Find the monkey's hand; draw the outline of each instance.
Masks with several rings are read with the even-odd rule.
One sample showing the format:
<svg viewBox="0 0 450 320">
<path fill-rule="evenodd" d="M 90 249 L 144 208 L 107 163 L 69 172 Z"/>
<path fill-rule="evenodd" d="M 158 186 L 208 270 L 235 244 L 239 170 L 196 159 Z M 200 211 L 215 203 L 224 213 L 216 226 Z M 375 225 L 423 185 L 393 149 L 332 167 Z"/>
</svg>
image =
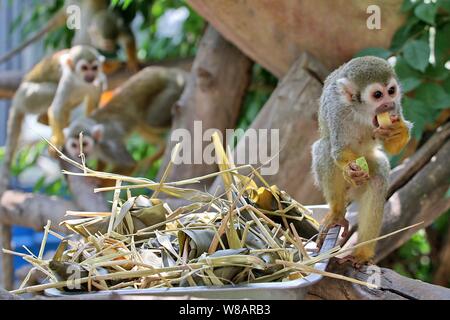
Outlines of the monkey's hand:
<svg viewBox="0 0 450 320">
<path fill-rule="evenodd" d="M 391 125 L 387 127 L 380 126 L 373 130 L 373 137 L 382 141 L 383 141 L 384 149 L 389 153 L 394 155 L 399 153 L 407 143 L 409 139 L 409 130 L 405 123 L 399 116 L 395 115 L 391 115 Z"/>
<path fill-rule="evenodd" d="M 357 165 L 355 161 L 352 161 L 344 168 L 343 173 L 345 180 L 349 182 L 354 186 L 360 186 L 362 185 L 370 179 L 370 177 L 368 173 L 362 170 L 362 168 L 358 165 Z"/>
</svg>

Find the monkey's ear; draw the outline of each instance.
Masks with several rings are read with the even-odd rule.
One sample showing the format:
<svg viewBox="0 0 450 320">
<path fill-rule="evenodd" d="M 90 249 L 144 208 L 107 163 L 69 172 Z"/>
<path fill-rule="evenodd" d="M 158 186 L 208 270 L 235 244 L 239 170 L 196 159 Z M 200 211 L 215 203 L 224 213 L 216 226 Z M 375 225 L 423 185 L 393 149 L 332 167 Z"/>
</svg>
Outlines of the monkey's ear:
<svg viewBox="0 0 450 320">
<path fill-rule="evenodd" d="M 97 142 L 102 140 L 104 135 L 104 126 L 101 124 L 97 124 L 93 126 L 92 131 L 92 138 Z"/>
<path fill-rule="evenodd" d="M 61 56 L 59 60 L 61 65 L 62 65 L 64 69 L 64 67 L 67 66 L 73 71 L 75 68 L 73 61 L 69 53 L 66 53 Z"/>
<path fill-rule="evenodd" d="M 347 78 L 341 78 L 337 80 L 337 86 L 339 90 L 344 101 L 344 102 L 348 103 L 352 102 L 353 98 L 353 96 L 357 94 L 357 86 L 351 81 Z"/>
</svg>

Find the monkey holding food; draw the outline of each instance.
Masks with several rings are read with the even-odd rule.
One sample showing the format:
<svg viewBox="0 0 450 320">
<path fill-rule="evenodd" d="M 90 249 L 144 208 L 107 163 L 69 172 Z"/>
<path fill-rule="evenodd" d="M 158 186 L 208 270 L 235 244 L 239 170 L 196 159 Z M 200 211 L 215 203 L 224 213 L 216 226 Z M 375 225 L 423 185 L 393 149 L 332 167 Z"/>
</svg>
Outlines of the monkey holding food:
<svg viewBox="0 0 450 320">
<path fill-rule="evenodd" d="M 0 194 L 9 182 L 9 172 L 17 146 L 23 121 L 26 114 L 42 114 L 47 112 L 49 121 L 52 131 L 51 142 L 57 146 L 62 146 L 64 142 L 63 129 L 69 125 L 71 111 L 83 102 L 86 103 L 86 114 L 90 113 L 97 107 L 102 92 L 106 86 L 106 78 L 102 71 L 102 64 L 104 59 L 95 49 L 88 46 L 76 46 L 70 49 L 60 51 L 41 60 L 24 78 L 14 96 L 9 114 L 4 161 L 2 165 L 1 175 Z"/>
<path fill-rule="evenodd" d="M 92 113 L 89 117 L 76 119 L 70 126 L 67 132 L 65 150 L 71 158 L 76 158 L 82 151 L 86 158 L 95 158 L 113 167 L 112 172 L 117 173 L 127 174 L 135 170 L 136 165 L 135 161 L 126 149 L 125 140 L 130 134 L 136 131 L 147 141 L 159 147 L 155 154 L 148 159 L 144 159 L 144 163 L 140 167 L 148 166 L 155 160 L 163 154 L 165 144 L 164 135 L 171 123 L 171 108 L 181 95 L 187 80 L 187 73 L 179 69 L 159 67 L 147 67 L 130 78 L 121 86 L 116 89 L 112 97 L 106 105 Z M 80 147 L 79 134 L 83 131 L 82 146 Z"/>
<path fill-rule="evenodd" d="M 316 182 L 323 192 L 331 210 L 324 219 L 318 241 L 320 247 L 329 228 L 339 225 L 344 228 L 343 237 L 347 236 L 348 222 L 345 218 L 346 208 L 348 201 L 356 201 L 359 207 L 358 222 L 358 243 L 376 238 L 379 234 L 382 221 L 390 168 L 388 159 L 383 149 L 390 154 L 398 154 L 409 140 L 412 124 L 404 119 L 402 112 L 400 86 L 394 70 L 388 62 L 380 58 L 370 56 L 353 59 L 330 74 L 326 80 L 320 100 L 319 117 L 320 139 L 312 145 L 312 168 Z M 351 256 L 347 257 L 356 266 L 370 262 L 374 255 L 375 243 L 371 243 L 355 249 Z M 365 158 L 368 166 L 367 171 L 355 161 L 361 157 Z"/>
</svg>

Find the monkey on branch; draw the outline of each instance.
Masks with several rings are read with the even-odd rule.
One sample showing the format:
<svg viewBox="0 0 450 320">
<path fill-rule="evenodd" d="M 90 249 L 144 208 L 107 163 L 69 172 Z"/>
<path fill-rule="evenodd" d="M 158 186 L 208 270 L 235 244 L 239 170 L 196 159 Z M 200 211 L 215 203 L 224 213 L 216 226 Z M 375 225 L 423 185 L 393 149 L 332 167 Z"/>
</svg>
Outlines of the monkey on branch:
<svg viewBox="0 0 450 320">
<path fill-rule="evenodd" d="M 76 119 L 67 130 L 65 148 L 65 152 L 72 158 L 77 158 L 82 151 L 85 157 L 99 160 L 102 166 L 109 165 L 113 173 L 130 174 L 141 172 L 151 166 L 151 164 L 163 155 L 165 144 L 165 134 L 171 126 L 171 108 L 179 98 L 186 84 L 188 75 L 185 71 L 174 68 L 154 67 L 147 67 L 133 76 L 114 91 L 112 96 L 105 106 L 96 110 L 89 116 Z M 154 154 L 137 164 L 126 148 L 126 139 L 132 132 L 136 132 L 148 142 L 156 146 L 157 150 Z M 80 147 L 79 135 L 82 131 L 83 135 Z"/>
<path fill-rule="evenodd" d="M 325 82 L 320 101 L 319 117 L 320 139 L 312 145 L 312 167 L 316 181 L 322 190 L 331 210 L 323 221 L 318 242 L 320 246 L 329 228 L 338 225 L 344 227 L 343 237 L 345 237 L 348 229 L 348 222 L 345 218 L 346 208 L 349 201 L 356 201 L 358 205 L 358 243 L 374 239 L 379 235 L 388 187 L 388 178 L 390 167 L 385 151 L 390 154 L 398 154 L 409 140 L 412 124 L 404 119 L 402 111 L 400 86 L 394 70 L 388 62 L 380 58 L 372 57 L 354 58 L 330 74 Z M 376 243 L 372 243 L 356 248 L 352 255 L 343 260 L 350 260 L 356 266 L 368 263 L 373 257 Z"/>
<path fill-rule="evenodd" d="M 67 10 L 74 6 L 79 8 L 80 28 L 75 28 L 75 35 L 71 45 L 89 45 L 94 47 L 100 51 L 104 56 L 116 56 L 119 47 L 122 47 L 126 54 L 127 58 L 127 65 L 130 70 L 134 72 L 139 71 L 139 62 L 137 56 L 137 52 L 135 38 L 130 25 L 136 14 L 136 7 L 133 3 L 123 10 L 119 8 L 111 8 L 109 0 L 66 0 L 63 6 L 47 23 L 44 27 L 17 47 L 0 57 L 0 64 L 6 61 L 30 45 L 38 40 L 43 36 L 59 27 L 64 26 L 69 15 L 73 11 Z M 114 69 L 115 67 L 114 63 L 108 61 L 107 65 Z"/>
<path fill-rule="evenodd" d="M 26 114 L 47 114 L 50 126 L 52 130 L 51 141 L 54 145 L 62 147 L 65 141 L 63 131 L 69 124 L 71 112 L 80 104 L 85 103 L 85 114 L 89 115 L 98 105 L 102 92 L 106 87 L 106 78 L 102 70 L 103 57 L 93 48 L 88 46 L 76 46 L 72 48 L 60 51 L 43 59 L 26 74 L 14 96 L 9 114 L 4 160 L 0 172 L 0 196 L 6 188 L 9 182 L 9 174 L 21 131 L 23 121 Z"/>
</svg>

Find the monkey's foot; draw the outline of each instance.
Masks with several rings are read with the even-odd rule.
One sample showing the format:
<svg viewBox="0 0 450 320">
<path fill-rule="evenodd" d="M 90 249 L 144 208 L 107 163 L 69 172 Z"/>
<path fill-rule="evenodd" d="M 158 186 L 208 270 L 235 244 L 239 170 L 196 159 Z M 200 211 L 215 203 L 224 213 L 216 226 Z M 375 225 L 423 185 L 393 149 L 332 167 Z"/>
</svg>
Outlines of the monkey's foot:
<svg viewBox="0 0 450 320">
<path fill-rule="evenodd" d="M 351 264 L 354 268 L 359 269 L 364 266 L 373 264 L 373 260 L 371 259 L 364 258 L 354 255 L 349 255 L 343 258 L 340 258 L 337 260 L 338 264 L 351 263 Z"/>
<path fill-rule="evenodd" d="M 343 236 L 343 238 L 347 237 L 349 228 L 349 224 L 348 220 L 344 217 L 341 217 L 341 218 L 330 221 L 329 223 L 327 222 L 322 225 L 321 226 L 319 230 L 319 234 L 317 242 L 317 247 L 320 249 L 322 246 L 329 229 L 334 227 L 339 226 L 343 228 L 342 238 Z"/>
</svg>

